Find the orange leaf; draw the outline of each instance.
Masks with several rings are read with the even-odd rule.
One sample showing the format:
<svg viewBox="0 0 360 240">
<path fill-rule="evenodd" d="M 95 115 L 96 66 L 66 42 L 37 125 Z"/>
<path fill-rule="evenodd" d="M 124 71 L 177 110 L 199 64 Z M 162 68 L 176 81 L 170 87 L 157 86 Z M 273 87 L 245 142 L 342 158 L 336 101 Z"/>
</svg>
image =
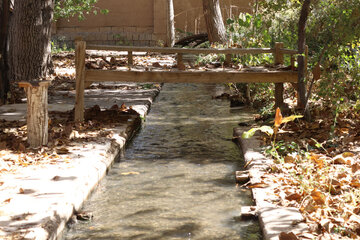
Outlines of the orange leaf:
<svg viewBox="0 0 360 240">
<path fill-rule="evenodd" d="M 258 182 L 260 183 L 256 183 L 248 185 L 248 188 L 264 188 L 269 187 L 269 184 L 267 184 L 263 182 Z"/>
<path fill-rule="evenodd" d="M 303 196 L 297 193 L 292 193 L 294 194 L 287 195 L 285 198 L 285 199 L 290 201 L 294 200 L 297 201 L 301 200 L 302 197 Z"/>
<path fill-rule="evenodd" d="M 351 187 L 358 188 L 360 187 L 360 183 L 359 180 L 355 179 L 353 179 L 350 184 Z"/>
<path fill-rule="evenodd" d="M 279 127 L 281 125 L 282 121 L 282 116 L 280 108 L 279 107 L 276 109 L 275 120 L 274 126 L 276 127 Z"/>
<path fill-rule="evenodd" d="M 285 232 L 281 232 L 279 236 L 279 240 L 298 240 L 299 238 L 292 232 L 287 233 Z"/>
<path fill-rule="evenodd" d="M 295 162 L 295 158 L 289 155 L 287 155 L 286 157 L 285 155 L 284 162 L 287 163 L 294 163 Z"/>
<path fill-rule="evenodd" d="M 315 189 L 311 192 L 311 196 L 316 203 L 320 205 L 324 205 L 326 201 L 326 196 L 322 193 L 316 189 Z"/>
<path fill-rule="evenodd" d="M 319 168 L 323 168 L 324 164 L 324 159 L 321 158 L 321 155 L 311 154 L 311 155 L 310 159 L 315 163 L 316 163 Z"/>
</svg>

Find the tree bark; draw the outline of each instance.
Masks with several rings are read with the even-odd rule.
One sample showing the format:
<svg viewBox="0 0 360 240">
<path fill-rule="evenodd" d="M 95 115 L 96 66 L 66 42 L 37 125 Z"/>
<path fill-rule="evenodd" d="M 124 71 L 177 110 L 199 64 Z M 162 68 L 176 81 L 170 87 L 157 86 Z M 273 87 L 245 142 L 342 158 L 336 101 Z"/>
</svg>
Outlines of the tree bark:
<svg viewBox="0 0 360 240">
<path fill-rule="evenodd" d="M 306 95 L 305 74 L 305 56 L 304 56 L 306 40 L 306 34 L 305 30 L 306 28 L 306 24 L 310 10 L 310 8 L 311 0 L 304 0 L 300 14 L 299 22 L 298 27 L 298 48 L 299 54 L 297 58 L 298 64 L 298 106 L 300 109 L 304 109 L 306 100 Z"/>
<path fill-rule="evenodd" d="M 173 0 L 167 0 L 167 39 L 166 46 L 169 47 L 173 47 L 175 43 L 175 30 L 174 13 L 174 9 Z"/>
<path fill-rule="evenodd" d="M 219 0 L 203 0 L 203 9 L 209 41 L 212 43 L 218 42 L 219 43 L 223 43 L 227 41 L 225 28 L 221 12 Z"/>
<path fill-rule="evenodd" d="M 9 82 L 7 73 L 8 71 L 7 60 L 8 32 L 8 28 L 10 13 L 10 0 L 0 0 L 0 105 L 5 103 L 6 101 L 7 93 L 9 89 Z"/>
<path fill-rule="evenodd" d="M 50 58 L 51 50 L 50 37 L 51 39 L 51 24 L 53 17 L 54 0 L 17 0 L 14 4 L 14 8 L 13 15 L 10 21 L 10 43 L 9 53 L 10 81 L 11 83 L 21 81 L 38 81 L 46 76 L 48 63 Z"/>
</svg>

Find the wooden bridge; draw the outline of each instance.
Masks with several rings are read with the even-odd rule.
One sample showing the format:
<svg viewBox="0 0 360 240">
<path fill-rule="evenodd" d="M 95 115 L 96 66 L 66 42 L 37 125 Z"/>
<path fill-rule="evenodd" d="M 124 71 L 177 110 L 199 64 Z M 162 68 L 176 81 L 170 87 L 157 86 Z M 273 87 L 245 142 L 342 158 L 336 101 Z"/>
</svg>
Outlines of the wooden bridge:
<svg viewBox="0 0 360 240">
<path fill-rule="evenodd" d="M 77 41 L 75 53 L 76 77 L 75 121 L 84 121 L 84 92 L 85 86 L 89 86 L 92 82 L 101 82 L 110 81 L 115 82 L 119 81 L 126 82 L 148 82 L 171 83 L 264 83 L 266 82 L 275 83 L 275 94 L 277 106 L 283 102 L 283 82 L 297 83 L 298 74 L 294 66 L 295 56 L 298 52 L 297 50 L 283 49 L 283 43 L 276 43 L 274 49 L 268 48 L 252 48 L 248 49 L 242 48 L 210 49 L 161 48 L 157 47 L 110 46 L 92 45 L 88 45 L 83 41 Z M 117 70 L 102 70 L 86 69 L 86 65 L 85 61 L 86 55 L 86 50 L 124 51 L 128 53 L 128 68 Z M 291 65 L 288 70 L 281 70 L 281 68 L 272 68 L 268 69 L 262 68 L 253 69 L 249 68 L 243 69 L 237 69 L 226 67 L 230 65 L 232 55 L 263 54 L 263 53 L 274 54 L 274 65 L 282 65 L 284 62 L 284 54 L 290 55 Z M 133 67 L 133 52 L 139 52 L 171 54 L 176 54 L 177 68 L 138 68 Z M 194 55 L 205 54 L 225 54 L 226 58 L 224 68 L 210 69 L 184 69 L 183 54 L 190 54 Z"/>
</svg>

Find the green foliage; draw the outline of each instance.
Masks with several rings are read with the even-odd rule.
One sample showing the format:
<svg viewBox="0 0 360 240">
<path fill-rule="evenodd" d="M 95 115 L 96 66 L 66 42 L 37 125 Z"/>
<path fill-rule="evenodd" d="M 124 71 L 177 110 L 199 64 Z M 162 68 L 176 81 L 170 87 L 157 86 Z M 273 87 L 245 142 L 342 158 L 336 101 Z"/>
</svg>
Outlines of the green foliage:
<svg viewBox="0 0 360 240">
<path fill-rule="evenodd" d="M 127 40 L 126 39 L 126 38 L 120 34 L 116 34 L 115 36 L 114 34 L 115 39 L 117 40 L 116 45 L 126 46 L 130 46 L 132 44 Z"/>
<path fill-rule="evenodd" d="M 51 51 L 54 55 L 54 53 L 58 53 L 65 52 L 74 51 L 74 49 L 73 48 L 69 48 L 66 44 L 67 43 L 64 43 L 61 45 L 62 44 L 56 41 L 51 41 Z"/>
<path fill-rule="evenodd" d="M 253 128 L 248 131 L 247 131 L 242 134 L 242 138 L 247 139 L 253 137 L 256 132 L 256 131 L 260 130 L 260 131 L 265 133 L 269 136 L 272 136 L 274 133 L 274 131 L 272 127 L 268 126 L 260 126 L 262 127 L 254 128 Z"/>
<path fill-rule="evenodd" d="M 54 15 L 54 19 L 57 20 L 61 18 L 68 18 L 72 17 L 77 16 L 79 20 L 81 20 L 85 19 L 85 15 L 92 13 L 96 15 L 100 12 L 102 14 L 106 14 L 110 11 L 106 9 L 100 9 L 94 5 L 98 2 L 98 0 L 55 0 Z"/>
<path fill-rule="evenodd" d="M 284 118 L 282 118 L 279 107 L 278 109 L 277 107 L 275 118 L 275 122 L 274 127 L 267 126 L 265 125 L 260 127 L 254 128 L 252 128 L 242 134 L 242 138 L 245 139 L 251 138 L 256 132 L 260 130 L 260 131 L 265 133 L 272 139 L 271 144 L 266 150 L 265 153 L 274 157 L 277 161 L 282 162 L 283 162 L 283 156 L 287 154 L 288 153 L 293 152 L 294 149 L 300 149 L 296 143 L 294 142 L 289 143 L 291 144 L 286 143 L 286 144 L 282 141 L 276 141 L 276 137 L 278 133 L 278 129 L 281 124 L 296 120 L 296 119 L 304 117 L 300 115 L 294 115 Z"/>
<path fill-rule="evenodd" d="M 360 30 L 359 26 L 360 18 L 360 0 L 318 0 L 312 1 L 310 14 L 307 22 L 306 37 L 310 55 L 307 81 L 312 78 L 311 73 L 311 68 L 320 61 L 322 78 L 315 83 L 313 98 L 334 107 L 340 104 L 354 104 L 360 97 Z M 256 1 L 254 14 L 241 14 L 235 18 L 227 20 L 227 32 L 232 45 L 245 48 L 254 47 L 271 47 L 276 42 L 284 42 L 284 48 L 297 49 L 298 35 L 298 23 L 302 2 L 297 0 L 265 0 L 263 1 Z M 261 65 L 272 62 L 272 55 L 263 55 L 257 56 L 241 56 L 235 57 L 234 61 L 244 65 Z M 258 84 L 255 89 L 252 85 L 252 92 L 257 92 L 259 96 L 268 99 L 274 96 L 266 92 L 270 85 L 258 90 Z M 285 64 L 289 64 L 289 59 L 285 57 Z"/>
</svg>

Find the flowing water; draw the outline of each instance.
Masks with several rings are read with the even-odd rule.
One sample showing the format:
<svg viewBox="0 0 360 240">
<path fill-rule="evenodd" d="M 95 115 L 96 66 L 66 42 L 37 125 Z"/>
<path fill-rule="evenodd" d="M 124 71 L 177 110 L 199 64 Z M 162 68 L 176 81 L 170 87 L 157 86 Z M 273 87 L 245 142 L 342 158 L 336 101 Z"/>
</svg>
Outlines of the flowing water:
<svg viewBox="0 0 360 240">
<path fill-rule="evenodd" d="M 233 128 L 241 121 L 250 117 L 242 111 L 231 112 L 228 101 L 214 100 L 210 97 L 223 92 L 223 86 L 210 84 L 166 84 L 153 106 L 140 133 L 135 137 L 126 150 L 125 156 L 114 166 L 84 207 L 84 210 L 92 212 L 94 216 L 93 221 L 74 224 L 66 235 L 65 239 L 138 239 L 155 240 L 182 239 L 221 240 L 244 239 L 248 240 L 261 239 L 260 230 L 257 221 L 241 221 L 239 218 L 241 205 L 251 205 L 250 192 L 236 186 L 234 174 L 243 164 L 239 150 L 231 140 Z"/>
</svg>

